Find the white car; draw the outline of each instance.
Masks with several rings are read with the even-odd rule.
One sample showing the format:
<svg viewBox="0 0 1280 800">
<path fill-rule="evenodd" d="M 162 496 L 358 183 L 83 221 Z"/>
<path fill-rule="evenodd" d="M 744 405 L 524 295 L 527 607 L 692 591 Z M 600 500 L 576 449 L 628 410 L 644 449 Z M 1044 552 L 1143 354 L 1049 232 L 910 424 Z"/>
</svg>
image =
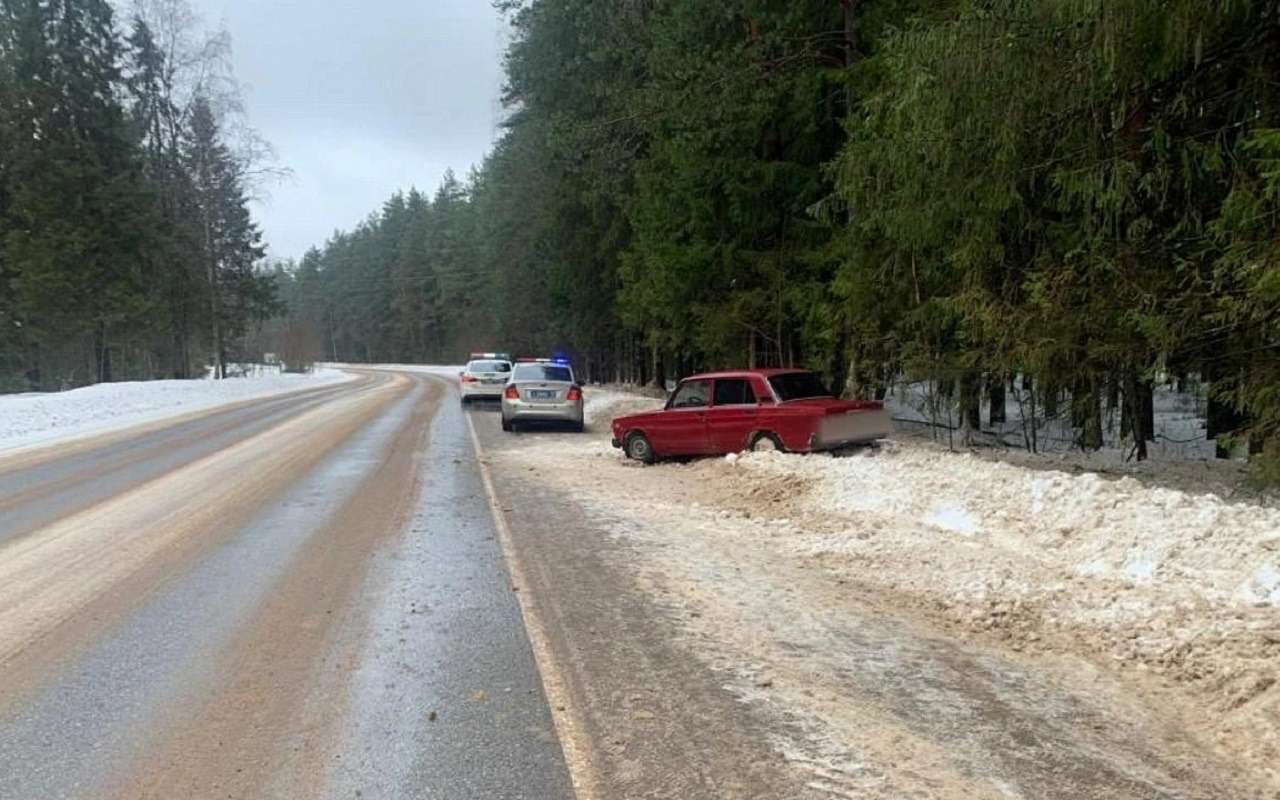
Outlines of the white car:
<svg viewBox="0 0 1280 800">
<path fill-rule="evenodd" d="M 461 401 L 464 405 L 476 399 L 487 400 L 500 400 L 512 369 L 512 364 L 509 358 L 503 354 L 489 353 L 473 353 L 465 368 L 460 374 L 460 387 Z"/>
</svg>

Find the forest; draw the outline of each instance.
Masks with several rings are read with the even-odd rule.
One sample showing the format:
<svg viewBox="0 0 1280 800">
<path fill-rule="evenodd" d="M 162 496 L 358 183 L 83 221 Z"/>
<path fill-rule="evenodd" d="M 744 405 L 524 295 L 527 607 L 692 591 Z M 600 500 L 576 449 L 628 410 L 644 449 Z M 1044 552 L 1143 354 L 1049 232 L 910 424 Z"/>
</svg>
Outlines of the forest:
<svg viewBox="0 0 1280 800">
<path fill-rule="evenodd" d="M 895 385 L 927 381 L 971 429 L 1004 413 L 1006 393 L 1016 392 L 1042 414 L 1069 418 L 1082 449 L 1102 446 L 1104 420 L 1117 420 L 1138 459 L 1146 456 L 1156 388 L 1198 386 L 1208 394 L 1208 434 L 1250 450 L 1261 470 L 1280 480 L 1280 0 L 497 0 L 509 24 L 502 133 L 484 162 L 425 191 L 401 189 L 352 230 L 338 232 L 294 263 L 261 265 L 259 236 L 243 205 L 250 165 L 227 140 L 220 103 L 205 100 L 201 80 L 177 79 L 145 13 L 115 24 L 102 1 L 0 0 L 0 379 L 17 388 L 138 375 L 182 375 L 236 351 L 279 350 L 288 361 L 456 362 L 472 349 L 570 355 L 588 380 L 659 383 L 706 367 L 792 365 L 814 368 L 849 396 L 881 397 Z M 72 40 L 88 58 L 66 58 Z"/>
<path fill-rule="evenodd" d="M 1210 434 L 1245 443 L 1264 465 L 1280 463 L 1280 2 L 1260 0 L 504 0 L 515 33 L 505 59 L 507 123 L 490 156 L 461 182 L 451 174 L 435 195 L 396 194 L 354 231 L 339 234 L 290 270 L 289 313 L 318 351 L 335 360 L 456 361 L 470 348 L 570 354 L 590 379 L 659 382 L 706 367 L 796 365 L 817 369 L 852 396 L 881 396 L 895 382 L 928 381 L 959 408 L 963 425 L 981 427 L 984 405 L 998 418 L 1009 390 L 1074 423 L 1080 448 L 1100 447 L 1104 415 L 1118 418 L 1137 458 L 1146 457 L 1155 385 L 1206 387 Z"/>
<path fill-rule="evenodd" d="M 248 206 L 254 176 L 269 167 L 263 145 L 245 124 L 228 59 L 227 35 L 202 30 L 185 0 L 137 0 L 122 14 L 108 0 L 0 0 L 0 391 L 58 390 L 102 381 L 203 376 L 208 368 L 221 375 L 251 327 L 283 311 L 274 277 L 260 267 L 265 250 Z"/>
</svg>

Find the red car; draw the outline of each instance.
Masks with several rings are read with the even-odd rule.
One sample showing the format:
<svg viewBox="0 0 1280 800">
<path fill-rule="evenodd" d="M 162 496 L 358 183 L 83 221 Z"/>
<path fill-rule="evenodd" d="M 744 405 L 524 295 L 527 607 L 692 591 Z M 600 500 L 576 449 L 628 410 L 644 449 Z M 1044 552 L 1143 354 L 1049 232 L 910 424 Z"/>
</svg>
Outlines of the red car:
<svg viewBox="0 0 1280 800">
<path fill-rule="evenodd" d="M 681 380 L 663 410 L 615 418 L 612 423 L 613 445 L 622 449 L 630 458 L 647 463 L 666 456 L 718 455 L 745 450 L 776 450 L 794 452 L 827 450 L 886 437 L 892 432 L 892 419 L 882 403 L 874 401 L 844 401 L 833 396 L 815 373 L 792 369 L 763 369 L 700 374 Z"/>
</svg>

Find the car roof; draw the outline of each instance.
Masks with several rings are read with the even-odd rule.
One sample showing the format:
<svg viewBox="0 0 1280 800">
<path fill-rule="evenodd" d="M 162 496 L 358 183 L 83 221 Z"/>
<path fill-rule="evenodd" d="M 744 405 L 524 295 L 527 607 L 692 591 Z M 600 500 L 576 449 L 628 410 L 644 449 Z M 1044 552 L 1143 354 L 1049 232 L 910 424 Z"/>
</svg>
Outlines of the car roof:
<svg viewBox="0 0 1280 800">
<path fill-rule="evenodd" d="M 797 368 L 761 368 L 757 369 L 731 370 L 694 374 L 686 377 L 682 381 L 701 379 L 734 378 L 757 376 L 766 379 L 777 375 L 786 374 L 806 373 L 811 371 Z"/>
</svg>

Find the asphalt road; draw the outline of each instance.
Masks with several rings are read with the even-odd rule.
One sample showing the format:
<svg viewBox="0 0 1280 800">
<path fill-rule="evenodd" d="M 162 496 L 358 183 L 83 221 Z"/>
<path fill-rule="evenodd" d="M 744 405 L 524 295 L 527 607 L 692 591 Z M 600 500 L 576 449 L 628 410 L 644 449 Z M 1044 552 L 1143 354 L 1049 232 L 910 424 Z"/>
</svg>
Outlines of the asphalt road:
<svg viewBox="0 0 1280 800">
<path fill-rule="evenodd" d="M 0 458 L 0 798 L 438 798 L 450 800 L 752 800 L 954 798 L 1229 800 L 1247 797 L 1207 759 L 1185 749 L 1177 732 L 1160 729 L 1065 679 L 929 631 L 869 596 L 825 608 L 808 572 L 713 550 L 680 535 L 628 536 L 630 521 L 585 503 L 586 481 L 641 493 L 573 459 L 542 469 L 512 456 L 549 436 L 576 447 L 584 437 L 558 433 L 503 434 L 494 408 L 461 409 L 451 377 L 417 372 L 361 371 L 356 380 Z M 788 743 L 813 741 L 814 708 L 849 736 L 815 755 Z M 734 666 L 767 657 L 778 685 L 734 686 Z M 706 608 L 682 600 L 680 569 L 692 569 Z M 774 584 L 786 587 L 782 595 L 733 589 Z M 691 624 L 730 609 L 723 625 Z M 747 702 L 751 692 L 771 694 L 769 702 Z"/>
<path fill-rule="evenodd" d="M 574 793 L 471 445 L 469 426 L 445 377 L 368 372 L 351 383 L 259 401 L 0 459 L 0 799 L 13 798 L 519 798 L 555 800 Z"/>
</svg>

